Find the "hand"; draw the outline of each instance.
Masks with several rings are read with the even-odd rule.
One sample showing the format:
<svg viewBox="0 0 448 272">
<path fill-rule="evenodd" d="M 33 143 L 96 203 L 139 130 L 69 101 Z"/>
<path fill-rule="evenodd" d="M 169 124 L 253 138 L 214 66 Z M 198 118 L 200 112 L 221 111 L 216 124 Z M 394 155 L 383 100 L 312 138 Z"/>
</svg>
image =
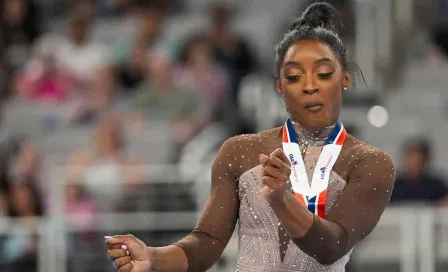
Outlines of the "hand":
<svg viewBox="0 0 448 272">
<path fill-rule="evenodd" d="M 143 242 L 132 235 L 118 235 L 112 237 L 106 236 L 105 246 L 108 250 L 107 252 L 108 258 L 112 260 L 115 268 L 116 268 L 121 272 L 151 272 L 151 263 L 150 259 L 149 250 L 147 246 Z"/>
<path fill-rule="evenodd" d="M 274 151 L 268 156 L 264 154 L 259 154 L 259 160 L 262 167 L 262 194 L 269 203 L 272 204 L 282 199 L 284 195 L 287 179 L 288 181 L 291 171 L 291 165 L 289 160 L 281 148 L 279 148 Z"/>
</svg>

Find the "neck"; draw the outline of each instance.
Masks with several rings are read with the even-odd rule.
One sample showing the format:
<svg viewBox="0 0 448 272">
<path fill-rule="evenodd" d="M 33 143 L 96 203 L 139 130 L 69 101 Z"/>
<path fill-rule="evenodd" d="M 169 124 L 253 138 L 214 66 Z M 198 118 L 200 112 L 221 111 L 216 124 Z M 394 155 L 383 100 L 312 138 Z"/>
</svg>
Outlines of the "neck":
<svg viewBox="0 0 448 272">
<path fill-rule="evenodd" d="M 335 124 L 329 126 L 324 128 L 316 129 L 308 129 L 296 122 L 292 122 L 296 133 L 299 140 L 302 144 L 311 145 L 323 145 L 335 126 Z"/>
</svg>

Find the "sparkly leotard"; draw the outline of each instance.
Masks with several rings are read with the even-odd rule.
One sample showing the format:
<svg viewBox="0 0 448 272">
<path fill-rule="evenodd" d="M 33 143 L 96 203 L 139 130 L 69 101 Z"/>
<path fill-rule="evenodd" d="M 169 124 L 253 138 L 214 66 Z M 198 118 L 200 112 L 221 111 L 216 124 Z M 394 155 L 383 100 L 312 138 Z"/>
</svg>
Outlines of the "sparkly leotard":
<svg viewBox="0 0 448 272">
<path fill-rule="evenodd" d="M 291 239 L 282 227 L 274 213 L 261 194 L 261 175 L 258 157 L 260 153 L 268 155 L 277 148 L 281 147 L 281 127 L 252 135 L 236 136 L 225 142 L 218 154 L 212 168 L 212 186 L 210 195 L 202 215 L 194 231 L 176 244 L 183 249 L 188 259 L 189 271 L 207 271 L 219 257 L 229 240 L 238 220 L 239 250 L 239 257 L 236 271 L 264 271 L 343 272 L 352 250 L 356 243 L 368 235 L 376 225 L 388 202 L 392 192 L 395 173 L 392 161 L 382 150 L 372 147 L 348 135 L 330 176 L 327 198 L 325 220 L 315 216 L 312 227 L 304 237 Z M 316 132 L 308 132 L 295 123 L 295 129 L 300 140 L 300 144 L 310 183 L 315 165 L 331 128 Z"/>
</svg>

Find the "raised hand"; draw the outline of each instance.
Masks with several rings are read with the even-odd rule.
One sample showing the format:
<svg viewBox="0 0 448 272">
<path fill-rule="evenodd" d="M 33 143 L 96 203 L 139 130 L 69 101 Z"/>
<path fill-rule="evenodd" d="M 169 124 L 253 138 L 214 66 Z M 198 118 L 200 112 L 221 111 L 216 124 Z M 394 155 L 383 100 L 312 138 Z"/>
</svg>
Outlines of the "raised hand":
<svg viewBox="0 0 448 272">
<path fill-rule="evenodd" d="M 147 246 L 143 242 L 132 235 L 118 235 L 113 237 L 107 236 L 105 238 L 105 245 L 107 249 L 107 255 L 109 259 L 113 261 L 114 267 L 118 269 L 118 271 L 123 272 L 151 272 L 151 263 L 150 259 L 149 250 Z"/>
<path fill-rule="evenodd" d="M 277 201 L 283 198 L 287 182 L 289 178 L 291 171 L 291 165 L 289 160 L 286 155 L 280 147 L 274 151 L 268 156 L 264 154 L 259 154 L 259 160 L 262 167 L 262 193 L 266 200 L 270 203 Z"/>
</svg>

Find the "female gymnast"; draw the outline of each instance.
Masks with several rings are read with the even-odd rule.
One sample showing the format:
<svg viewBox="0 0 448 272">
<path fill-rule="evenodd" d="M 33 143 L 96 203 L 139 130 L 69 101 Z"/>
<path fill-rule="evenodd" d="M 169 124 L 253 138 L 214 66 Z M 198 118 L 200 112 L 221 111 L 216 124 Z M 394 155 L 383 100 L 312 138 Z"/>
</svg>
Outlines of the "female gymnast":
<svg viewBox="0 0 448 272">
<path fill-rule="evenodd" d="M 131 235 L 106 237 L 107 254 L 120 272 L 175 271 L 206 271 L 218 260 L 230 238 L 238 221 L 239 251 L 237 271 L 298 271 L 315 272 L 320 271 L 343 272 L 355 245 L 373 230 L 389 201 L 393 188 L 395 173 L 392 161 L 383 151 L 360 141 L 347 133 L 339 118 L 343 92 L 350 88 L 352 81 L 347 61 L 347 49 L 337 34 L 341 27 L 339 14 L 330 4 L 316 3 L 309 6 L 293 24 L 276 48 L 275 69 L 277 91 L 284 101 L 289 117 L 281 127 L 263 131 L 257 134 L 236 136 L 226 141 L 221 148 L 212 167 L 211 192 L 202 215 L 193 232 L 175 244 L 164 247 L 149 247 Z"/>
</svg>

